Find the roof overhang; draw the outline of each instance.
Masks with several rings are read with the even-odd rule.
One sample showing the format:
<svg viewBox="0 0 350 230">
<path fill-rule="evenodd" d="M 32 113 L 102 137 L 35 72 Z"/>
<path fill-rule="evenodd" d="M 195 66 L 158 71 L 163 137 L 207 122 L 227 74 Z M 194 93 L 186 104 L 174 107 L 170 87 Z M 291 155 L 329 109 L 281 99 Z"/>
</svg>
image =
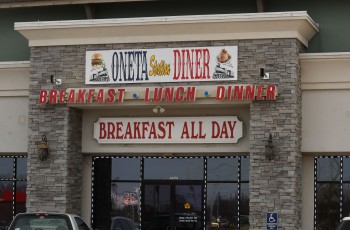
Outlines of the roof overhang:
<svg viewBox="0 0 350 230">
<path fill-rule="evenodd" d="M 258 39 L 289 38 L 295 38 L 299 40 L 306 46 L 308 46 L 308 42 L 318 31 L 318 26 L 309 16 L 304 10 L 297 12 L 260 13 L 244 14 L 199 15 L 185 16 L 155 17 L 114 19 L 79 20 L 59 21 L 16 22 L 14 28 L 29 40 L 29 46 L 45 46 L 68 45 L 97 44 L 130 43 L 166 42 L 187 41 L 204 41 L 227 40 Z"/>
<path fill-rule="evenodd" d="M 108 3 L 112 3 L 131 2 L 135 2 L 154 1 L 152 0 L 58 0 L 60 1 L 54 0 L 2 0 L 4 1 L 0 1 L 0 9 L 3 8 L 13 8 L 28 7 L 49 6 L 65 5 L 84 4 L 91 4 Z"/>
</svg>

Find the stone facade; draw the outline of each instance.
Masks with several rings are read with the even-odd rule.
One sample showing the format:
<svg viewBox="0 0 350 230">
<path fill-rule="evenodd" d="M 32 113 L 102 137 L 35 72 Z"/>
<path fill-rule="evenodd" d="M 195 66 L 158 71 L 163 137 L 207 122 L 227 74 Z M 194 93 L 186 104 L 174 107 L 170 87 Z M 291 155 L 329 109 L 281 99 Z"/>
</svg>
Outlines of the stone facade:
<svg viewBox="0 0 350 230">
<path fill-rule="evenodd" d="M 85 50 L 96 50 L 183 47 L 238 45 L 238 81 L 226 84 L 275 84 L 278 89 L 278 96 L 276 101 L 263 102 L 257 101 L 251 103 L 250 110 L 250 215 L 251 229 L 266 229 L 266 211 L 276 211 L 279 215 L 279 228 L 289 230 L 301 229 L 301 96 L 299 54 L 303 49 L 301 43 L 296 39 L 266 39 L 258 40 L 199 42 L 153 43 L 142 44 L 90 45 L 42 47 L 33 47 L 31 51 L 31 74 L 29 104 L 29 153 L 27 200 L 27 211 L 58 211 L 80 213 L 80 197 L 82 183 L 81 174 L 82 167 L 81 136 L 82 111 L 60 105 L 38 105 L 39 89 L 85 87 Z M 49 158 L 45 161 L 41 162 L 38 158 L 36 141 L 40 140 L 42 133 L 47 135 L 50 148 Z M 276 152 L 275 159 L 270 161 L 266 158 L 264 153 L 269 133 L 272 133 Z M 259 68 L 264 68 L 270 75 L 270 80 L 262 80 L 259 74 Z M 55 85 L 50 83 L 50 75 L 62 79 L 63 85 Z M 216 84 L 211 81 L 201 84 Z"/>
</svg>

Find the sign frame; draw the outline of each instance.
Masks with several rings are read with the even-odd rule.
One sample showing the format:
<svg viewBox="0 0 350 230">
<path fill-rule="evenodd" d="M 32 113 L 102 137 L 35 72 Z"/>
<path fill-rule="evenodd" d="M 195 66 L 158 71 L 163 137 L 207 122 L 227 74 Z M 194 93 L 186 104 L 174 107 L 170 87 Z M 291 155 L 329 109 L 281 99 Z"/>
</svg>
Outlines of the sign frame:
<svg viewBox="0 0 350 230">
<path fill-rule="evenodd" d="M 236 116 L 206 116 L 204 117 L 103 117 L 98 119 L 94 126 L 93 137 L 100 144 L 198 144 L 221 143 L 227 144 L 237 143 L 243 136 L 243 122 Z"/>
</svg>

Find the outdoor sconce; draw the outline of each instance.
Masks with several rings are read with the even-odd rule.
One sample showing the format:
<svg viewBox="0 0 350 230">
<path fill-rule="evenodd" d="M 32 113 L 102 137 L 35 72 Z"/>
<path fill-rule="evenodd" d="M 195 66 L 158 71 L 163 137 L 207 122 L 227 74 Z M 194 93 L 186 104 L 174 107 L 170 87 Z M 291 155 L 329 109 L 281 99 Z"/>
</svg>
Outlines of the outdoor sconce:
<svg viewBox="0 0 350 230">
<path fill-rule="evenodd" d="M 45 161 L 43 160 L 47 159 L 49 152 L 47 141 L 46 135 L 42 135 L 42 142 L 41 140 L 38 144 L 39 152 L 39 157 L 41 161 Z"/>
<path fill-rule="evenodd" d="M 266 145 L 265 146 L 265 153 L 267 158 L 271 161 L 273 158 L 274 160 L 274 155 L 275 147 L 272 143 L 272 135 L 270 132 L 268 140 L 268 144 Z"/>
<path fill-rule="evenodd" d="M 262 77 L 262 79 L 266 80 L 270 79 L 269 74 L 270 73 L 265 72 L 265 69 L 264 68 L 260 68 L 260 77 Z"/>
<path fill-rule="evenodd" d="M 50 78 L 51 83 L 57 85 L 61 85 L 62 84 L 62 80 L 61 79 L 57 79 L 54 75 L 51 75 Z"/>
</svg>

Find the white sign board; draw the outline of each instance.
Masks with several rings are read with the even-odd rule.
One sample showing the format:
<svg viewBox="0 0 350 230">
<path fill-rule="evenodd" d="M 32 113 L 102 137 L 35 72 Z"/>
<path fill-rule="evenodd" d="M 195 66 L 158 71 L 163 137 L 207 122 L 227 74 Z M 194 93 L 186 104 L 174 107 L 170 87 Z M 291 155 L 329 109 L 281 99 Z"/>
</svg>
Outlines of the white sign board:
<svg viewBox="0 0 350 230">
<path fill-rule="evenodd" d="M 192 47 L 174 48 L 152 49 L 109 50 L 89 51 L 86 52 L 85 84 L 112 84 L 116 85 L 130 83 L 149 83 L 182 82 L 225 81 L 237 80 L 237 68 L 238 50 L 237 46 L 223 46 L 219 47 Z"/>
<path fill-rule="evenodd" d="M 101 144 L 152 144 L 156 143 L 160 144 L 169 143 L 236 143 L 243 135 L 243 123 L 235 116 L 223 116 L 221 117 L 172 117 L 160 118 L 156 117 L 144 118 L 100 118 L 94 125 L 94 138 Z"/>
</svg>

